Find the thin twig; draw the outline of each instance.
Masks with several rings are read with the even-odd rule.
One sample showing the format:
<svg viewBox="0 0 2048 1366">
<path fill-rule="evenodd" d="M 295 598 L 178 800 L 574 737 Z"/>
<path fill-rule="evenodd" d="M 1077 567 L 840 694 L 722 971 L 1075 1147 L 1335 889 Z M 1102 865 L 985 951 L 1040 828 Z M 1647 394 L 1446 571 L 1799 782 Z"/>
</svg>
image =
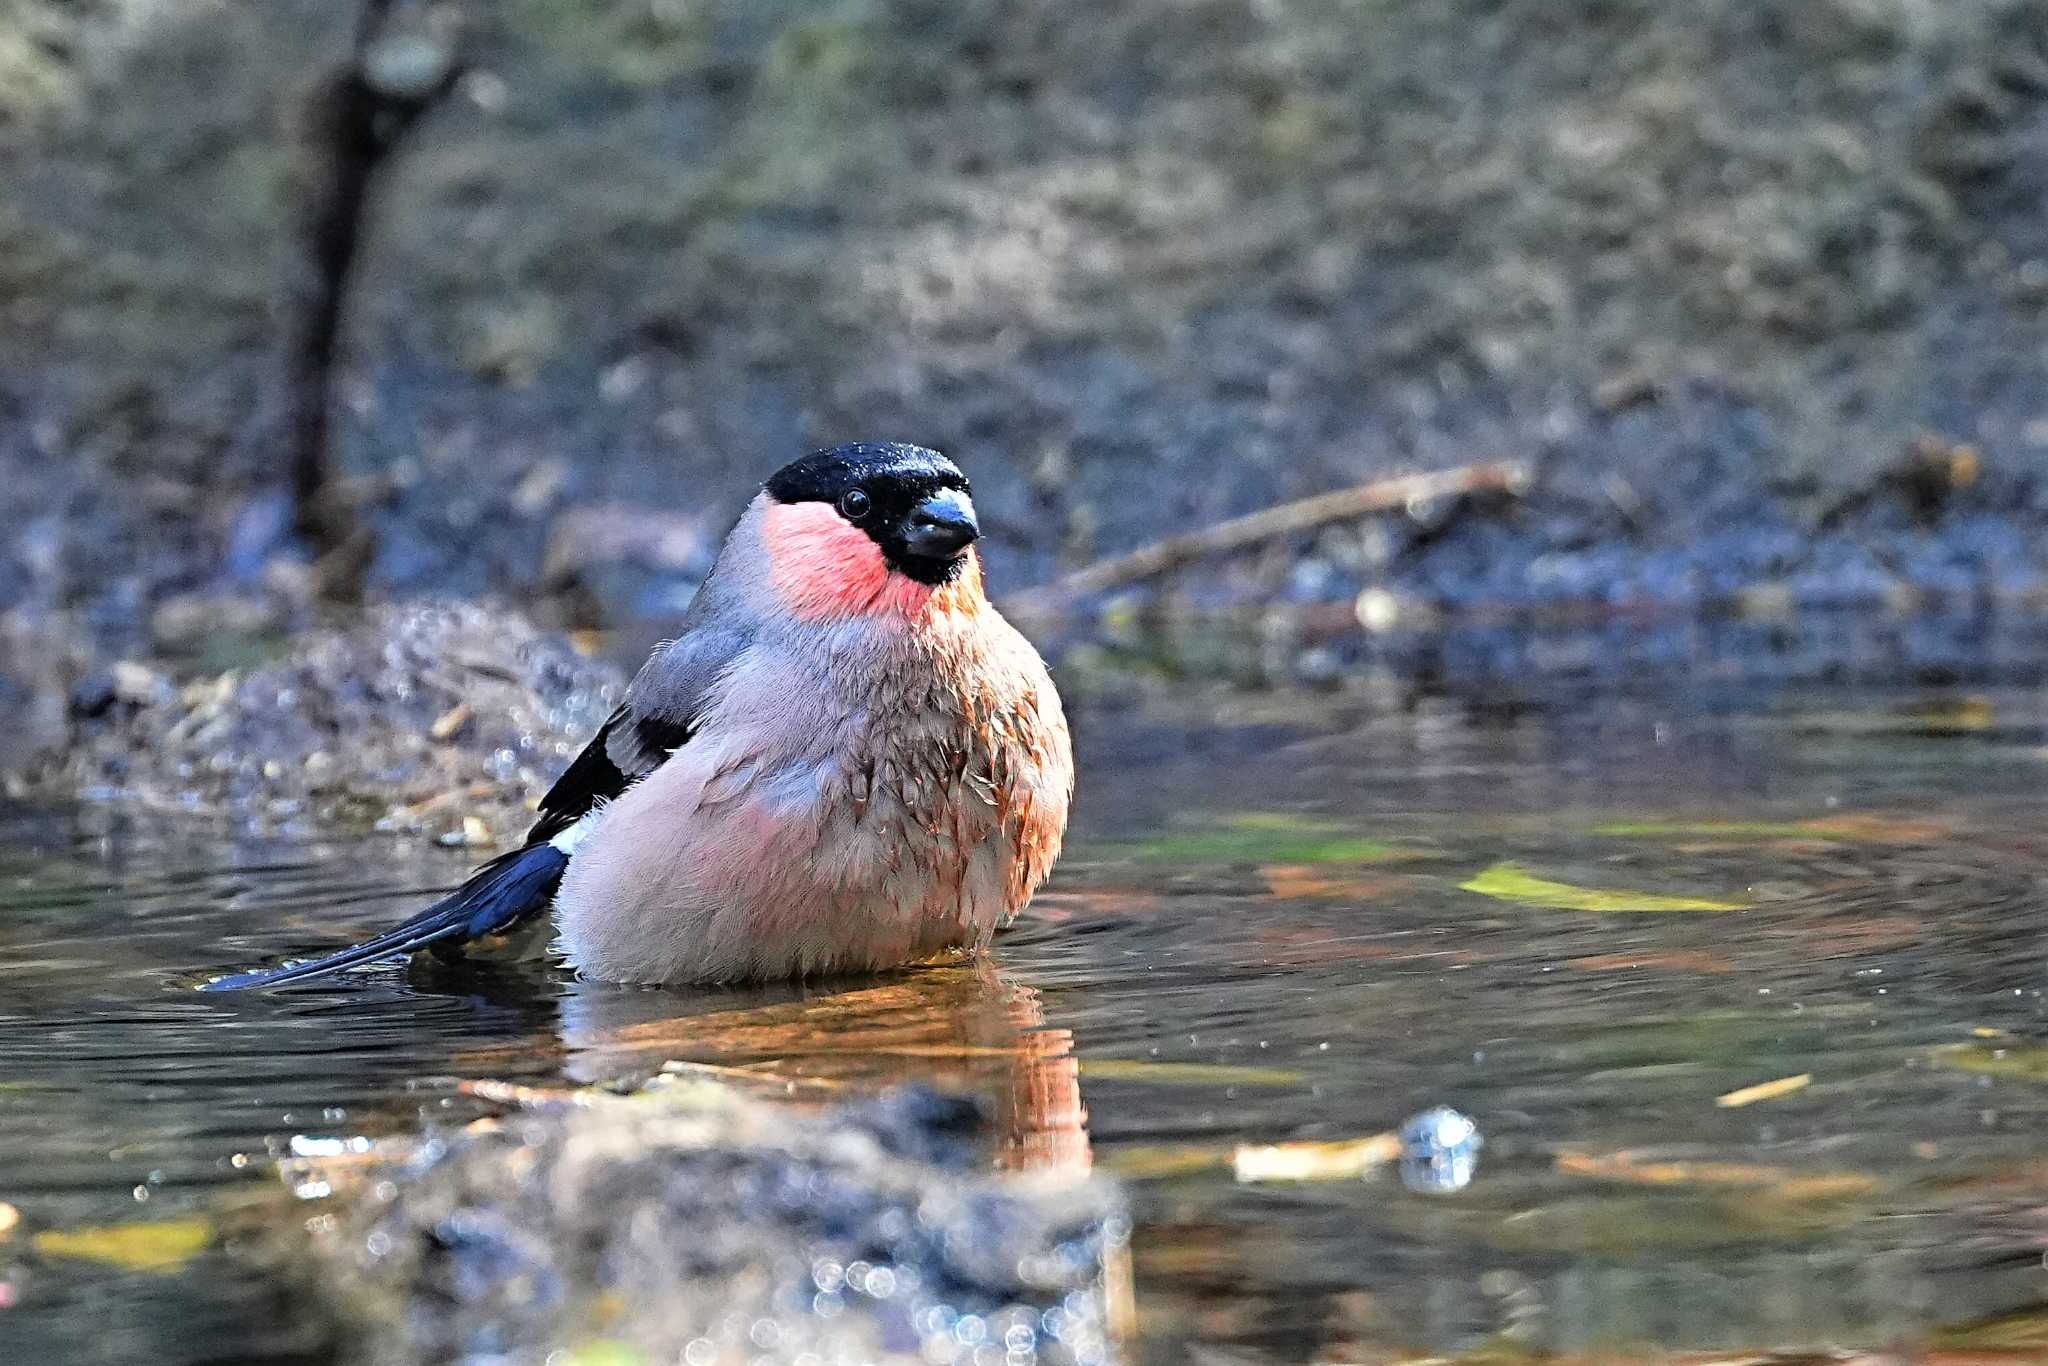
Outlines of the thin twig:
<svg viewBox="0 0 2048 1366">
<path fill-rule="evenodd" d="M 339 484 L 332 449 L 332 409 L 344 310 L 377 190 L 392 156 L 414 123 L 451 90 L 459 73 L 450 33 L 419 49 L 434 60 L 393 63 L 381 47 L 408 0 L 362 0 L 348 57 L 317 86 L 310 97 L 306 132 L 311 171 L 291 284 L 284 351 L 291 494 L 295 531 L 324 563 L 321 588 L 326 596 L 357 599 L 370 550 L 367 528 Z"/>
<path fill-rule="evenodd" d="M 1035 600 L 1098 593 L 1154 577 L 1191 562 L 1247 548 L 1330 524 L 1441 497 L 1487 492 L 1515 493 L 1527 485 L 1530 469 L 1520 462 L 1494 462 L 1380 480 L 1293 501 L 1152 543 L 1128 554 L 1101 560 L 1065 576 L 1028 597 Z"/>
</svg>

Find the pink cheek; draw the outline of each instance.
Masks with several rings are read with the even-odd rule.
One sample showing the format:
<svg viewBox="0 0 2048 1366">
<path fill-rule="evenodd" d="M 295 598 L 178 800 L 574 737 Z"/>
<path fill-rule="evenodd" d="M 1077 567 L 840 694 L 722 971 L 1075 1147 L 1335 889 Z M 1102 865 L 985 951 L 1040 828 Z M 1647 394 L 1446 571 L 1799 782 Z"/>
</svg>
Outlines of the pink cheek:
<svg viewBox="0 0 2048 1366">
<path fill-rule="evenodd" d="M 827 504 L 808 503 L 769 506 L 763 522 L 763 540 L 773 588 L 785 606 L 800 620 L 814 621 L 872 612 L 888 585 L 889 575 L 879 547 L 863 532 L 845 521 Z"/>
</svg>

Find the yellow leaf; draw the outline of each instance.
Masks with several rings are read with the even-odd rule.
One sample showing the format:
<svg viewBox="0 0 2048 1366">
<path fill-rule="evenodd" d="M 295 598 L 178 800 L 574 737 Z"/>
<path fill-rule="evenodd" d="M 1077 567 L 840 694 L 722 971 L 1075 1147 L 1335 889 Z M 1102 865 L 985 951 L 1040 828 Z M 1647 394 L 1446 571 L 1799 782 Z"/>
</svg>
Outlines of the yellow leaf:
<svg viewBox="0 0 2048 1366">
<path fill-rule="evenodd" d="M 1980 696 L 1970 696 L 1931 704 L 1911 710 L 1906 716 L 1926 729 L 1942 732 L 1979 732 L 1993 729 L 1996 724 L 1996 711 L 1992 701 Z"/>
<path fill-rule="evenodd" d="M 1486 896 L 1559 910 L 1612 912 L 1734 911 L 1748 909 L 1746 903 L 1671 896 L 1642 892 L 1581 887 L 1534 877 L 1516 863 L 1497 863 L 1461 884 L 1461 889 Z"/>
<path fill-rule="evenodd" d="M 1809 1072 L 1757 1084 L 1725 1093 L 1716 1098 L 1716 1106 L 1723 1108 L 1735 1108 L 1784 1096 L 1805 1088 L 1813 1078 Z"/>
<path fill-rule="evenodd" d="M 70 1230 L 48 1230 L 35 1234 L 30 1242 L 36 1251 L 47 1256 L 91 1261 L 128 1270 L 159 1273 L 175 1272 L 211 1244 L 215 1233 L 211 1222 L 200 1217 L 174 1220 L 93 1227 Z"/>
<path fill-rule="evenodd" d="M 1141 1145 L 1133 1147 L 1117 1149 L 1098 1155 L 1097 1164 L 1125 1180 L 1157 1180 L 1212 1170 L 1228 1164 L 1229 1155 L 1216 1148 L 1197 1145 Z"/>
<path fill-rule="evenodd" d="M 435 719 L 430 728 L 430 737 L 437 742 L 447 741 L 473 717 L 473 709 L 470 703 L 465 701 L 458 704 Z"/>
<path fill-rule="evenodd" d="M 1232 1164 L 1236 1180 L 1242 1183 L 1327 1181 L 1356 1179 L 1401 1156 L 1402 1144 L 1397 1134 L 1386 1132 L 1360 1139 L 1322 1142 L 1293 1142 L 1274 1145 L 1238 1146 L 1233 1155 Z"/>
<path fill-rule="evenodd" d="M 1289 1069 L 1240 1065 L 1162 1062 L 1119 1059 L 1081 1060 L 1079 1067 L 1081 1076 L 1101 1080 L 1186 1085 L 1230 1086 L 1234 1085 L 1285 1086 L 1301 1083 L 1302 1073 Z"/>
<path fill-rule="evenodd" d="M 1680 1160 L 1648 1161 L 1628 1152 L 1596 1154 L 1573 1150 L 1560 1151 L 1554 1160 L 1555 1169 L 1564 1174 L 1649 1186 L 1694 1185 L 1746 1187 L 1768 1185 L 1780 1175 L 1774 1169 L 1753 1164 Z"/>
<path fill-rule="evenodd" d="M 1802 1176 L 1790 1177 L 1771 1188 L 1777 1198 L 1787 1202 L 1828 1203 L 1862 1198 L 1879 1190 L 1882 1184 L 1876 1177 L 1854 1172 L 1821 1172 Z"/>
<path fill-rule="evenodd" d="M 1938 1329 L 1931 1340 L 1937 1348 L 1950 1352 L 1999 1353 L 2001 1360 L 2039 1360 L 2034 1354 L 2048 1347 L 2048 1313 L 2037 1307 L 2008 1314 Z M 2026 1357 L 2008 1357 L 2004 1354 L 2026 1352 Z"/>
<path fill-rule="evenodd" d="M 1554 1164 L 1559 1173 L 1640 1186 L 1691 1186 L 1737 1190 L 1764 1189 L 1789 1202 L 1824 1202 L 1860 1198 L 1881 1189 L 1879 1180 L 1862 1173 L 1840 1171 L 1803 1173 L 1786 1169 L 1746 1163 L 1684 1160 L 1646 1160 L 1628 1150 L 1604 1155 L 1566 1149 L 1556 1156 Z"/>
</svg>

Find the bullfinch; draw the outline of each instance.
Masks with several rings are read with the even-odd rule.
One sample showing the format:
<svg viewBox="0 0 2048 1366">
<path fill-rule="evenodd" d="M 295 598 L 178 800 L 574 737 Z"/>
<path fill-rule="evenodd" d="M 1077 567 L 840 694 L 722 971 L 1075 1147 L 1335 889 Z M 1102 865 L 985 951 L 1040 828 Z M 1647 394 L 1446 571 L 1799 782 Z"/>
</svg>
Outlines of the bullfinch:
<svg viewBox="0 0 2048 1366">
<path fill-rule="evenodd" d="M 1028 902 L 1059 854 L 1073 786 L 1072 750 L 1060 700 L 1042 659 L 985 597 L 976 542 L 980 532 L 966 476 L 939 452 L 900 443 L 862 443 L 819 450 L 778 469 L 745 508 L 686 614 L 678 638 L 656 649 L 601 729 L 549 790 L 523 846 L 482 866 L 460 888 L 388 932 L 316 960 L 214 979 L 206 990 L 281 985 L 427 949 L 444 956 L 541 926 L 552 907 L 558 952 L 586 978 L 638 984 L 726 983 L 879 971 L 952 950 L 976 951 Z"/>
</svg>

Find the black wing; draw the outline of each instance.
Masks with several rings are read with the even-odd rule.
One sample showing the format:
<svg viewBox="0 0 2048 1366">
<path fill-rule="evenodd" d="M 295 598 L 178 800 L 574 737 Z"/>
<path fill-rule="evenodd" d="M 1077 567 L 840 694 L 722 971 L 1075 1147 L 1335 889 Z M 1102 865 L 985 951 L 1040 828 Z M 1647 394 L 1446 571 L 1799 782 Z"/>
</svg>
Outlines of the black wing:
<svg viewBox="0 0 2048 1366">
<path fill-rule="evenodd" d="M 656 650 L 628 689 L 624 700 L 541 800 L 538 819 L 527 837 L 529 844 L 545 842 L 574 824 L 597 805 L 615 799 L 631 785 L 659 767 L 695 734 L 697 712 L 717 679 L 750 642 L 745 630 L 697 624 L 682 636 Z"/>
<path fill-rule="evenodd" d="M 218 991 L 277 985 L 323 976 L 352 966 L 429 949 L 445 954 L 481 937 L 510 933 L 546 911 L 568 865 L 570 854 L 551 845 L 552 838 L 665 762 L 694 733 L 693 715 L 711 681 L 746 641 L 739 633 L 699 631 L 660 649 L 629 688 L 626 699 L 545 795 L 525 845 L 483 865 L 461 887 L 388 932 L 318 960 L 218 978 L 201 989 Z"/>
<path fill-rule="evenodd" d="M 528 845 L 542 843 L 574 824 L 597 805 L 618 797 L 635 781 L 653 771 L 692 736 L 693 728 L 686 720 L 636 712 L 631 700 L 615 709 L 591 741 L 550 788 L 539 804 L 539 817 L 527 836 Z"/>
</svg>

